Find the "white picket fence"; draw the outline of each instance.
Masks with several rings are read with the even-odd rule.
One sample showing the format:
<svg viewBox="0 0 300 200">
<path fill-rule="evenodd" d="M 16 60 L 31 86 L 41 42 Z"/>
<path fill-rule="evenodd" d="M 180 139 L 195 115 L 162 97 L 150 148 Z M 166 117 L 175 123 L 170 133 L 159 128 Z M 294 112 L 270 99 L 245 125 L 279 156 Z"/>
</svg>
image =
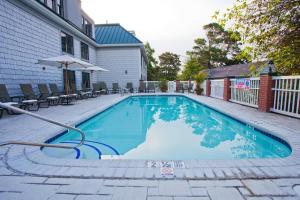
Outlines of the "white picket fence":
<svg viewBox="0 0 300 200">
<path fill-rule="evenodd" d="M 206 95 L 206 81 L 204 81 L 202 82 L 200 87 L 203 89 L 203 93 L 201 94 Z"/>
<path fill-rule="evenodd" d="M 155 89 L 156 92 L 160 92 L 160 81 L 144 81 L 144 82 L 146 86 L 147 89 L 149 85 L 152 84 L 154 85 Z M 176 92 L 176 81 L 168 81 L 168 91 L 169 93 Z M 193 87 L 194 90 L 194 81 L 180 81 L 180 84 L 182 84 L 185 91 L 188 91 L 189 87 L 189 85 L 190 83 Z"/>
<path fill-rule="evenodd" d="M 300 118 L 300 76 L 278 76 L 271 78 L 275 81 L 273 90 L 274 92 L 274 101 L 273 106 L 271 109 L 271 111 L 278 113 Z"/>
<path fill-rule="evenodd" d="M 224 89 L 224 79 L 214 79 L 216 80 L 211 80 L 211 92 L 210 96 L 216 98 L 223 99 Z"/>
<path fill-rule="evenodd" d="M 260 79 L 259 77 L 257 78 L 250 78 L 250 88 L 248 89 L 242 89 L 236 88 L 236 79 L 230 79 L 231 85 L 230 84 L 231 92 L 231 97 L 230 101 L 233 102 L 257 108 L 258 106 L 258 100 L 260 83 Z"/>
</svg>

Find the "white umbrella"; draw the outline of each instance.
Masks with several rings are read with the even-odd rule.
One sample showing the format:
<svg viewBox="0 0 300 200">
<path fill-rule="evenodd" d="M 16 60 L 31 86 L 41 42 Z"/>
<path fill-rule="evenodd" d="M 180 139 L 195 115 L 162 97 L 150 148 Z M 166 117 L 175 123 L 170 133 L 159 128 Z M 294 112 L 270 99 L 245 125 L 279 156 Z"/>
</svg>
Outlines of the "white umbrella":
<svg viewBox="0 0 300 200">
<path fill-rule="evenodd" d="M 38 64 L 46 65 L 51 66 L 55 66 L 59 68 L 63 68 L 64 67 L 66 69 L 65 78 L 66 76 L 65 81 L 66 79 L 65 85 L 68 86 L 69 84 L 67 72 L 68 68 L 77 69 L 85 69 L 89 67 L 93 67 L 93 65 L 89 63 L 83 61 L 79 59 L 72 57 L 68 55 L 62 55 L 60 56 L 43 59 L 38 60 Z M 66 87 L 66 93 L 68 96 L 68 87 Z"/>
<path fill-rule="evenodd" d="M 78 70 L 85 71 L 103 71 L 107 72 L 110 71 L 106 69 L 98 66 L 91 66 L 93 67 L 83 68 L 82 68 Z"/>
</svg>

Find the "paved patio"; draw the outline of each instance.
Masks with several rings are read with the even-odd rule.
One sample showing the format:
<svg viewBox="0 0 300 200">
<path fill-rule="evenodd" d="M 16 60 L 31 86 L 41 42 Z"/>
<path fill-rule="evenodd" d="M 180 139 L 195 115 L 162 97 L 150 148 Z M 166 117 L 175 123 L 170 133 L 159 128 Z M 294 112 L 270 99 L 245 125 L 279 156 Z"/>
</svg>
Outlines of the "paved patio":
<svg viewBox="0 0 300 200">
<path fill-rule="evenodd" d="M 0 199 L 111 199 L 175 199 L 213 199 L 249 199 L 253 200 L 276 199 L 300 199 L 300 120 L 270 113 L 261 113 L 255 109 L 211 98 L 188 95 L 190 97 L 206 105 L 214 108 L 255 127 L 262 129 L 287 141 L 293 147 L 293 154 L 287 158 L 277 159 L 218 160 L 197 160 L 183 161 L 174 168 L 174 176 L 162 176 L 159 167 L 150 167 L 149 163 L 154 161 L 141 160 L 137 161 L 129 160 L 66 160 L 47 157 L 36 147 L 12 146 L 0 148 Z M 0 142 L 14 139 L 43 142 L 61 132 L 61 128 L 24 115 L 6 116 L 0 120 Z M 126 97 L 118 95 L 109 95 L 77 102 L 72 106 L 58 106 L 40 110 L 36 113 L 72 125 L 84 120 Z"/>
</svg>

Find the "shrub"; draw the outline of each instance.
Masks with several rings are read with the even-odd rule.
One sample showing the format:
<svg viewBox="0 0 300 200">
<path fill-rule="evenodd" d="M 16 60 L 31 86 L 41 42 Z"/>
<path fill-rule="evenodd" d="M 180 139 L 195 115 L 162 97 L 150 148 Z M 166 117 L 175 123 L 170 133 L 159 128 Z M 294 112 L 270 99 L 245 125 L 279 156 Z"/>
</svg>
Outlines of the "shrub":
<svg viewBox="0 0 300 200">
<path fill-rule="evenodd" d="M 167 80 L 164 79 L 160 81 L 160 86 L 159 84 L 161 92 L 166 92 L 168 89 L 168 85 Z"/>
<path fill-rule="evenodd" d="M 206 80 L 207 74 L 204 72 L 202 71 L 200 72 L 194 76 L 194 78 L 197 84 L 196 83 L 196 88 L 195 90 L 197 95 L 201 95 L 203 91 L 203 88 L 201 88 L 201 83 Z"/>
</svg>

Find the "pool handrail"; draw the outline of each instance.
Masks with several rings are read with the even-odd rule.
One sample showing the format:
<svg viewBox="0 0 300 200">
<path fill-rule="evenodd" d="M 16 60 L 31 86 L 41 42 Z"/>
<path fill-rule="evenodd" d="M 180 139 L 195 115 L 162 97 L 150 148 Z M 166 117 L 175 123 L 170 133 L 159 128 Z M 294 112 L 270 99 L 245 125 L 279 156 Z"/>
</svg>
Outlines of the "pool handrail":
<svg viewBox="0 0 300 200">
<path fill-rule="evenodd" d="M 69 129 L 79 132 L 81 135 L 81 139 L 79 144 L 73 147 L 74 146 L 60 145 L 44 143 L 25 142 L 23 141 L 9 141 L 0 143 L 0 147 L 3 146 L 14 144 L 19 145 L 24 145 L 35 146 L 46 147 L 61 148 L 70 149 L 74 148 L 79 147 L 83 144 L 84 144 L 85 138 L 85 133 L 79 129 L 73 127 L 56 121 L 27 111 L 10 105 L 5 104 L 0 102 L 0 107 L 4 108 L 5 109 L 11 110 L 17 113 L 27 114 L 28 115 L 35 118 L 63 127 Z"/>
</svg>

